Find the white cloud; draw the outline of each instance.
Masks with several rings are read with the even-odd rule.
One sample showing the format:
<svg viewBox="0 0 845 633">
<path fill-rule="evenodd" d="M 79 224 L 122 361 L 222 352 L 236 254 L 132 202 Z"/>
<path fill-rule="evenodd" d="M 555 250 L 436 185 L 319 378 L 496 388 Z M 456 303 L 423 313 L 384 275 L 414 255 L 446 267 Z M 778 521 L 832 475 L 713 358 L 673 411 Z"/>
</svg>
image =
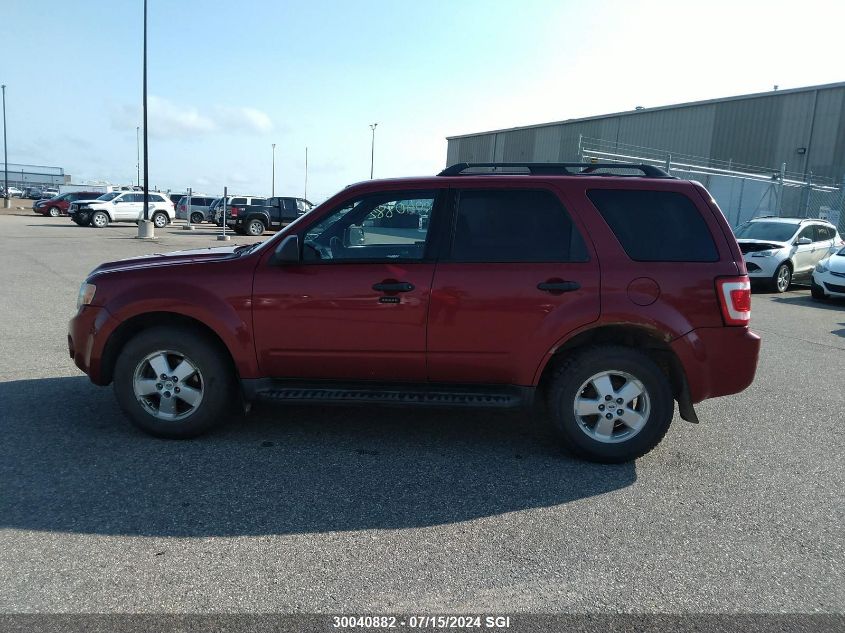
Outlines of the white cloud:
<svg viewBox="0 0 845 633">
<path fill-rule="evenodd" d="M 181 105 L 161 97 L 150 95 L 148 101 L 149 135 L 154 138 L 186 138 L 206 135 L 214 133 L 241 132 L 260 134 L 272 131 L 274 127 L 272 120 L 266 113 L 255 108 L 245 107 L 214 106 L 208 114 L 191 105 Z M 124 105 L 112 112 L 112 128 L 125 130 L 137 126 L 142 118 L 140 108 Z"/>
</svg>

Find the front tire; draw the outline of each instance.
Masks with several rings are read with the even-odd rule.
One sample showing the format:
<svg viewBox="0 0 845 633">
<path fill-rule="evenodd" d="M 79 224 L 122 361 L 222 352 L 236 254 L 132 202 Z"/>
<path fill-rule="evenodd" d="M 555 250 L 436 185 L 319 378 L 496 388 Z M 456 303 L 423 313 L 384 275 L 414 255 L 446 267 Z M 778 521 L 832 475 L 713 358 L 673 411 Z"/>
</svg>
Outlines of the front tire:
<svg viewBox="0 0 845 633">
<path fill-rule="evenodd" d="M 646 355 L 634 349 L 611 345 L 586 348 L 575 353 L 560 364 L 554 372 L 548 392 L 548 406 L 554 427 L 568 449 L 579 457 L 600 463 L 620 463 L 634 460 L 652 450 L 667 433 L 674 411 L 674 403 L 668 379 L 656 364 Z"/>
<path fill-rule="evenodd" d="M 105 212 L 101 211 L 97 211 L 91 216 L 90 223 L 93 227 L 98 228 L 104 228 L 108 226 L 109 222 L 109 217 Z"/>
<path fill-rule="evenodd" d="M 772 285 L 775 292 L 780 293 L 786 292 L 791 284 L 792 278 L 792 271 L 789 265 L 785 261 L 777 267 L 772 279 Z"/>
<path fill-rule="evenodd" d="M 56 207 L 50 207 L 49 210 L 49 216 L 54 218 L 60 216 L 60 210 Z"/>
<path fill-rule="evenodd" d="M 171 439 L 185 439 L 195 437 L 207 432 L 224 421 L 235 404 L 235 377 L 221 349 L 205 338 L 186 328 L 164 326 L 143 331 L 128 342 L 119 355 L 114 369 L 114 392 L 121 408 L 135 426 L 154 436 Z"/>
<path fill-rule="evenodd" d="M 156 228 L 161 229 L 166 227 L 168 223 L 168 218 L 166 214 L 158 212 L 160 213 L 155 213 L 152 217 L 152 221 L 155 227 Z"/>
<path fill-rule="evenodd" d="M 815 283 L 815 280 L 812 280 L 811 285 L 811 296 L 814 300 L 823 301 L 827 299 L 827 296 L 824 292 L 822 287 Z"/>
</svg>

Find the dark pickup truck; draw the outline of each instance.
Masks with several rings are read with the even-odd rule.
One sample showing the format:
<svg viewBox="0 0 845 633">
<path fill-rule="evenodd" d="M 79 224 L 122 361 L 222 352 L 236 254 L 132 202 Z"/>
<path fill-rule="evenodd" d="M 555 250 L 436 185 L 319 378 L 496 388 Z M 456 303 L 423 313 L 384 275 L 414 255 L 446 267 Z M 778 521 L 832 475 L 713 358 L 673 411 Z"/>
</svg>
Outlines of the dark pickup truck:
<svg viewBox="0 0 845 633">
<path fill-rule="evenodd" d="M 252 236 L 262 235 L 267 229 L 278 230 L 312 209 L 314 205 L 304 198 L 286 197 L 272 197 L 267 199 L 265 205 L 232 205 L 227 214 L 227 225 L 233 228 L 236 232 Z"/>
</svg>

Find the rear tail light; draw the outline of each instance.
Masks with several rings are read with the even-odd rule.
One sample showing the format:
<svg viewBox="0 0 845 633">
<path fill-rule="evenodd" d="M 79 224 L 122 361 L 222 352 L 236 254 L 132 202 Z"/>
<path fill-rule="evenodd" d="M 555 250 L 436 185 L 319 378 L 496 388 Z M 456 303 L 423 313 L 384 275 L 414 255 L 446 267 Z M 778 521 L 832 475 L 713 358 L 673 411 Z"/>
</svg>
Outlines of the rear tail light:
<svg viewBox="0 0 845 633">
<path fill-rule="evenodd" d="M 747 276 L 740 277 L 728 277 L 716 279 L 716 288 L 724 322 L 728 326 L 746 326 L 750 323 L 751 307 L 751 297 L 750 282 Z"/>
<path fill-rule="evenodd" d="M 230 207 L 229 212 L 230 217 L 234 218 L 238 217 L 240 209 L 239 207 Z"/>
</svg>

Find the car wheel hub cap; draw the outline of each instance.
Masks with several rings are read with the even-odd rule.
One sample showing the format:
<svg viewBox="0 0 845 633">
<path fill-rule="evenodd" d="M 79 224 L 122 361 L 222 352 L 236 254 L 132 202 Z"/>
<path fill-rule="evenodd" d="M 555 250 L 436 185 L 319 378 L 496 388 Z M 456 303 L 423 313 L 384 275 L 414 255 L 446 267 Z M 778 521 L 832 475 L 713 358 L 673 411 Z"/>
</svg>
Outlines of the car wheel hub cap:
<svg viewBox="0 0 845 633">
<path fill-rule="evenodd" d="M 135 396 L 142 408 L 157 419 L 172 421 L 178 421 L 191 415 L 201 405 L 205 385 L 201 373 L 195 363 L 179 352 L 168 350 L 161 350 L 150 354 L 137 365 L 133 378 L 133 388 Z"/>
<path fill-rule="evenodd" d="M 604 443 L 616 443 L 629 440 L 640 432 L 648 420 L 650 412 L 650 398 L 642 382 L 627 372 L 616 370 L 609 370 L 595 374 L 583 383 L 577 392 L 574 403 L 574 412 L 579 428 L 591 439 Z"/>
</svg>

